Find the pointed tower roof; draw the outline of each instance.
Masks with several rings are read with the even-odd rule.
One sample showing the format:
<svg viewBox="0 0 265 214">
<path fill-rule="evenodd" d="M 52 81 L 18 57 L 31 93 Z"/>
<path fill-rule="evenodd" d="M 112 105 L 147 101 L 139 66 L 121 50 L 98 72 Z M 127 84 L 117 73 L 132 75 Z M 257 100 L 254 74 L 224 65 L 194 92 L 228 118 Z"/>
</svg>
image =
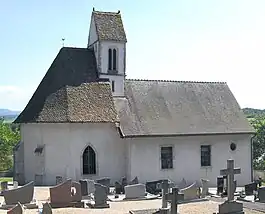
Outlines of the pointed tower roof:
<svg viewBox="0 0 265 214">
<path fill-rule="evenodd" d="M 122 41 L 127 42 L 126 36 L 121 16 L 120 11 L 116 12 L 110 12 L 94 11 L 93 9 L 92 16 L 94 18 L 96 29 L 98 36 L 99 40 Z"/>
</svg>

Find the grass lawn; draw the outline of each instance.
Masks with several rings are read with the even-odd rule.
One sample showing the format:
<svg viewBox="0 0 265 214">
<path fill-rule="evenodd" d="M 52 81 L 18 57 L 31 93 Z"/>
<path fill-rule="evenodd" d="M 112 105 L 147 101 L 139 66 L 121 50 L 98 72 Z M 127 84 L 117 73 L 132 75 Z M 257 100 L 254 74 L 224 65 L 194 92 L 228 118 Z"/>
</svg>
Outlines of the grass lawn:
<svg viewBox="0 0 265 214">
<path fill-rule="evenodd" d="M 13 181 L 13 178 L 11 177 L 0 177 L 0 182 L 6 181 L 11 182 Z"/>
</svg>

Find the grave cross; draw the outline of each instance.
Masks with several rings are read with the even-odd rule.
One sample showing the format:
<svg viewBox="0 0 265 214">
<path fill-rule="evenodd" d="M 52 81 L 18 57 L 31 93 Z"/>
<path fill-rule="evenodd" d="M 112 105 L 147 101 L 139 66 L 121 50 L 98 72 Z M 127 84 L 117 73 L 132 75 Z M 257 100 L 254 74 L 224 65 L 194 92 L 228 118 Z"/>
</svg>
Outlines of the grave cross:
<svg viewBox="0 0 265 214">
<path fill-rule="evenodd" d="M 235 184 L 234 183 L 234 176 L 235 174 L 239 174 L 241 173 L 241 169 L 239 168 L 234 168 L 234 160 L 229 159 L 228 161 L 227 159 L 227 169 L 224 169 L 220 170 L 220 174 L 223 175 L 227 175 L 227 189 L 228 201 L 233 201 L 234 199 L 234 193 L 233 188 Z"/>
<path fill-rule="evenodd" d="M 173 183 L 169 183 L 169 181 L 167 180 L 163 180 L 162 182 L 157 185 L 157 188 L 162 190 L 162 208 L 167 208 L 167 204 L 166 195 L 169 191 L 170 190 L 168 189 L 173 187 Z"/>
<path fill-rule="evenodd" d="M 179 198 L 179 193 L 178 195 L 179 189 L 177 187 L 173 187 L 172 190 L 172 192 L 170 193 L 168 193 L 165 195 L 166 201 L 170 201 L 171 205 L 171 214 L 177 214 L 177 206 Z"/>
</svg>

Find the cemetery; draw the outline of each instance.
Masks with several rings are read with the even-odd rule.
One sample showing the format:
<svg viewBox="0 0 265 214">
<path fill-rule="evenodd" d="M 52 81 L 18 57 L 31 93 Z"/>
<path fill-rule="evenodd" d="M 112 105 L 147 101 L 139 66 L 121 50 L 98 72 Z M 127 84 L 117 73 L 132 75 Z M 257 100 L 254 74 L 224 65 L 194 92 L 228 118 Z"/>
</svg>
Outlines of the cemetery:
<svg viewBox="0 0 265 214">
<path fill-rule="evenodd" d="M 64 180 L 57 176 L 57 185 L 49 187 L 43 186 L 35 186 L 33 181 L 22 186 L 18 186 L 18 182 L 8 183 L 7 181 L 1 182 L 0 213 L 12 213 L 16 214 L 25 213 L 40 213 L 44 214 L 57 213 L 112 213 L 151 214 L 204 213 L 214 213 L 218 214 L 239 213 L 254 214 L 265 213 L 265 187 L 261 185 L 261 179 L 252 183 L 247 184 L 243 187 L 237 187 L 236 177 L 240 175 L 242 169 L 234 167 L 234 160 L 228 159 L 226 169 L 220 169 L 220 175 L 216 180 L 216 188 L 210 188 L 207 179 L 203 178 L 190 184 L 186 182 L 185 177 L 178 185 L 167 179 L 143 183 L 139 183 L 137 177 L 130 181 L 124 177 L 117 181 L 112 185 L 109 178 L 107 177 L 96 180 L 83 179 L 78 181 L 74 181 L 70 179 Z"/>
</svg>

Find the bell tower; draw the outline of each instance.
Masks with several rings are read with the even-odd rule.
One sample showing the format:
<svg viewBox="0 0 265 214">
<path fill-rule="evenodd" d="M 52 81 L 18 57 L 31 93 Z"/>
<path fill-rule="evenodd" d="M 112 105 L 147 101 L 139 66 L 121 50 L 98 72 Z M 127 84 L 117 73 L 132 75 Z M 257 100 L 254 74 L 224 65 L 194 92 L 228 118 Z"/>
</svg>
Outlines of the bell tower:
<svg viewBox="0 0 265 214">
<path fill-rule="evenodd" d="M 121 16 L 120 11 L 116 12 L 109 12 L 95 11 L 94 7 L 91 18 L 90 29 L 88 40 L 88 48 L 93 48 L 97 62 L 99 77 L 103 79 L 108 79 L 111 85 L 113 96 L 124 96 L 124 85 L 126 73 L 126 45 L 127 41 L 125 31 L 123 25 Z"/>
</svg>

